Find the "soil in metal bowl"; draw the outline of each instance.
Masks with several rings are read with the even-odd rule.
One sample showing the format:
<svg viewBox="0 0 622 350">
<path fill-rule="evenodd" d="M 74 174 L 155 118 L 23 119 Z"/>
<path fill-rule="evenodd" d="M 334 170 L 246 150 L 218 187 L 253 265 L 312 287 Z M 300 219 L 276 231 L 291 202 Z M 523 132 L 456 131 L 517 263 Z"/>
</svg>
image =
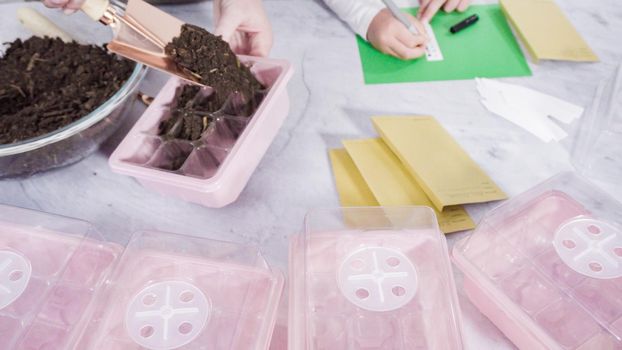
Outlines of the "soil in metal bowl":
<svg viewBox="0 0 622 350">
<path fill-rule="evenodd" d="M 108 53 L 104 47 L 93 45 L 84 45 L 74 42 L 66 43 L 56 38 L 43 38 L 34 36 L 26 40 L 17 39 L 9 44 L 0 60 L 0 144 L 10 144 L 44 135 L 64 127 L 84 117 L 108 100 L 129 78 L 134 68 L 134 63 Z"/>
</svg>

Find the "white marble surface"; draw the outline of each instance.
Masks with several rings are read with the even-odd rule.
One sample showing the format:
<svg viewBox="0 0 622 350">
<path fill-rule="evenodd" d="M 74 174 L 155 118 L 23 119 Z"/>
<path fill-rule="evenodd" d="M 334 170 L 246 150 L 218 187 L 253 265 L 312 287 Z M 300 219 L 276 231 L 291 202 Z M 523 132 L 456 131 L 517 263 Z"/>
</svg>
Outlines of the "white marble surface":
<svg viewBox="0 0 622 350">
<path fill-rule="evenodd" d="M 326 153 L 327 148 L 339 146 L 341 139 L 374 136 L 369 117 L 378 114 L 427 114 L 435 116 L 468 152 L 511 197 L 559 172 L 572 169 L 568 154 L 569 142 L 546 144 L 504 120 L 489 113 L 480 105 L 474 81 L 463 81 L 365 86 L 353 34 L 317 0 L 266 0 L 265 4 L 274 28 L 276 42 L 271 56 L 291 60 L 296 71 L 289 87 L 291 106 L 289 117 L 237 202 L 223 209 L 211 209 L 158 195 L 143 188 L 131 178 L 111 173 L 106 159 L 140 112 L 140 107 L 134 110 L 123 129 L 92 156 L 75 165 L 27 178 L 0 181 L 0 202 L 79 218 L 92 222 L 110 239 L 124 240 L 135 230 L 154 229 L 260 245 L 270 263 L 282 269 L 287 267 L 287 236 L 301 231 L 304 214 L 311 208 L 339 206 Z M 533 66 L 534 77 L 503 80 L 537 89 L 582 105 L 589 104 L 598 81 L 606 76 L 622 58 L 622 5 L 619 0 L 558 0 L 566 12 L 603 61 L 596 64 L 548 62 Z M 469 303 L 460 290 L 464 319 L 466 347 L 470 349 L 500 349 L 513 348 L 508 340 Z M 164 8 L 185 20 L 211 28 L 211 2 L 195 5 L 168 6 Z M 0 5 L 0 39 L 4 42 L 26 34 L 13 17 L 16 4 Z M 85 40 L 94 32 L 101 38 L 106 31 L 93 22 L 79 29 L 72 18 L 54 14 L 76 36 Z M 143 86 L 144 91 L 154 93 L 163 82 L 161 74 L 151 74 Z M 477 221 L 493 204 L 468 206 L 468 210 Z M 607 184 L 607 189 L 616 196 L 622 195 L 620 184 Z M 450 244 L 463 237 L 463 233 L 449 236 Z"/>
</svg>

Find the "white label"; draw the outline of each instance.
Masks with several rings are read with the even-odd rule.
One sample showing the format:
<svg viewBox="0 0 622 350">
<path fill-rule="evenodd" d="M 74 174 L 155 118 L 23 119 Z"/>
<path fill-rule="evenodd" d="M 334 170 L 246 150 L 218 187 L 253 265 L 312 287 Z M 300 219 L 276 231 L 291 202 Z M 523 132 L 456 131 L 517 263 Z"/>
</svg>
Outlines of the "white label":
<svg viewBox="0 0 622 350">
<path fill-rule="evenodd" d="M 199 336 L 206 324 L 210 310 L 210 305 L 206 297 L 201 290 L 189 283 L 181 281 L 169 281 L 152 284 L 146 287 L 133 298 L 127 309 L 126 318 L 126 328 L 131 338 L 138 344 L 148 349 L 166 350 L 179 348 L 191 342 Z"/>
<path fill-rule="evenodd" d="M 12 304 L 16 299 L 20 297 L 27 287 L 32 271 L 31 263 L 27 258 L 14 252 L 6 250 L 0 250 L 0 310 Z"/>
<path fill-rule="evenodd" d="M 432 28 L 429 23 L 425 22 L 423 24 L 425 28 L 427 34 L 430 39 L 426 47 L 426 59 L 429 61 L 440 61 L 444 60 L 441 50 L 434 32 Z"/>
<path fill-rule="evenodd" d="M 416 293 L 418 284 L 416 270 L 408 258 L 398 250 L 381 247 L 367 247 L 356 251 L 349 255 L 342 263 L 337 277 L 340 290 L 349 301 L 361 308 L 372 311 L 390 311 L 398 309 L 410 302 Z"/>
</svg>

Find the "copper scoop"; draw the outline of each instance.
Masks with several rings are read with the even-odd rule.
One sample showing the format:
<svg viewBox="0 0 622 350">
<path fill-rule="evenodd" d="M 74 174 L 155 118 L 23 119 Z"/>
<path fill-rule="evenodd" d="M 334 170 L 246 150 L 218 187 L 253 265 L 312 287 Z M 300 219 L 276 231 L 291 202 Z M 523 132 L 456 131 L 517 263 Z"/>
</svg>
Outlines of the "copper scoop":
<svg viewBox="0 0 622 350">
<path fill-rule="evenodd" d="M 107 45 L 108 50 L 129 59 L 200 85 L 198 81 L 200 77 L 192 72 L 181 68 L 165 53 L 165 46 L 175 37 L 180 35 L 183 22 L 172 16 L 141 0 L 129 0 L 125 9 L 120 5 L 112 5 L 109 0 L 86 0 L 80 9 L 90 17 L 106 25 L 113 29 L 114 37 Z"/>
</svg>

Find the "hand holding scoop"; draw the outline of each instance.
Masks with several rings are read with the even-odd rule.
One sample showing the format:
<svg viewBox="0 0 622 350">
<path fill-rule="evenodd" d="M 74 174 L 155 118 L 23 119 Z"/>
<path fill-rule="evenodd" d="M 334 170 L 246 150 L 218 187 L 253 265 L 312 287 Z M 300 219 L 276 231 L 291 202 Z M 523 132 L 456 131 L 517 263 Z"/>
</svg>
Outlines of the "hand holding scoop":
<svg viewBox="0 0 622 350">
<path fill-rule="evenodd" d="M 192 83 L 200 85 L 199 78 L 195 73 L 179 67 L 165 52 L 165 46 L 181 33 L 181 29 L 184 23 L 178 19 L 141 0 L 129 0 L 125 9 L 120 6 L 112 5 L 109 0 L 86 0 L 80 9 L 94 20 L 98 21 L 112 28 L 114 36 L 111 42 L 107 45 L 108 50 L 134 61 L 142 63 L 148 66 L 181 78 Z"/>
</svg>

